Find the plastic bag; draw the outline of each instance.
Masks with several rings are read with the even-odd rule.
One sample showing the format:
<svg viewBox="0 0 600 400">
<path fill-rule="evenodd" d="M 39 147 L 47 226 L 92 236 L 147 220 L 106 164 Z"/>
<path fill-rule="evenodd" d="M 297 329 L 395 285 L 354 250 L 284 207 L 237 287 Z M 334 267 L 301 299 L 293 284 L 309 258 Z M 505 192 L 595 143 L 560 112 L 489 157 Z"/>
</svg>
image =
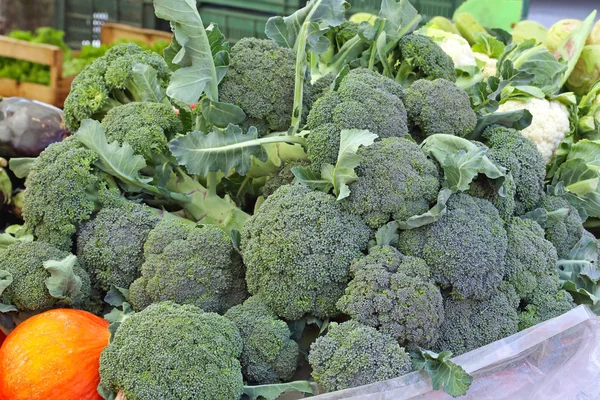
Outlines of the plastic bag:
<svg viewBox="0 0 600 400">
<path fill-rule="evenodd" d="M 462 366 L 474 379 L 468 393 L 459 399 L 480 400 L 528 400 L 533 399 L 556 400 L 600 400 L 600 318 L 595 316 L 587 306 L 579 306 L 564 315 L 537 325 L 514 335 L 454 358 L 454 362 Z M 423 371 L 412 373 L 398 378 L 359 387 L 312 397 L 316 400 L 360 399 L 365 400 L 445 400 L 453 398 L 441 391 L 433 391 L 428 375 Z"/>
</svg>

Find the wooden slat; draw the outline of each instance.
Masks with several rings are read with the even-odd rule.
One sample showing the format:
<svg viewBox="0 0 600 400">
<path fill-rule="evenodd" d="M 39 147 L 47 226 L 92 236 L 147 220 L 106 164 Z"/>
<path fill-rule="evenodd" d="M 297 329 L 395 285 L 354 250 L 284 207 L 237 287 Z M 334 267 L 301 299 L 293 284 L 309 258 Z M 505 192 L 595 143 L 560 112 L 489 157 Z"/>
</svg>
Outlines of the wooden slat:
<svg viewBox="0 0 600 400">
<path fill-rule="evenodd" d="M 0 56 L 10 57 L 13 58 L 51 66 L 57 61 L 58 53 L 62 61 L 62 52 L 59 47 L 50 45 L 30 43 L 30 42 L 0 36 Z"/>
<path fill-rule="evenodd" d="M 147 44 L 151 44 L 159 40 L 171 41 L 171 33 L 155 30 L 146 29 L 129 26 L 124 24 L 107 23 L 102 25 L 101 32 L 101 43 L 105 44 L 109 44 L 123 39 L 140 41 Z"/>
</svg>

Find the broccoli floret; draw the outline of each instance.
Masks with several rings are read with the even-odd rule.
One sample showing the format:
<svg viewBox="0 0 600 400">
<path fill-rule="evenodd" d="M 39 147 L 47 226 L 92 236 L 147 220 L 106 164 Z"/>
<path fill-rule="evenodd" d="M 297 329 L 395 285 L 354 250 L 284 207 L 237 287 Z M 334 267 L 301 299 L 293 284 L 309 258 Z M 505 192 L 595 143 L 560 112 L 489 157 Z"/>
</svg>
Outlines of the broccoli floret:
<svg viewBox="0 0 600 400">
<path fill-rule="evenodd" d="M 437 165 L 429 159 L 417 144 L 404 138 L 386 138 L 381 141 L 377 142 L 370 146 L 360 148 L 358 154 L 361 158 L 361 162 L 356 171 L 359 179 L 350 185 L 350 195 L 343 204 L 349 211 L 362 217 L 371 228 L 379 228 L 391 219 L 398 220 L 405 220 L 412 216 L 425 213 L 436 199 L 440 188 L 439 171 Z"/>
<path fill-rule="evenodd" d="M 250 118 L 265 121 L 270 131 L 285 131 L 291 127 L 291 118 L 294 100 L 296 55 L 292 49 L 280 47 L 273 41 L 254 38 L 243 38 L 231 48 L 230 57 L 230 63 L 227 73 L 219 87 L 220 100 L 239 106 Z M 305 82 L 304 97 L 306 104 L 310 96 L 310 85 Z M 269 132 L 259 132 L 265 134 Z"/>
<path fill-rule="evenodd" d="M 103 290 L 108 291 L 111 286 L 126 288 L 139 276 L 141 266 L 144 260 L 143 255 L 143 246 L 149 233 L 159 221 L 158 216 L 149 207 L 124 200 L 118 206 L 102 208 L 93 219 L 82 224 L 77 235 L 77 255 L 84 264 L 91 275 L 94 285 Z"/>
<path fill-rule="evenodd" d="M 397 81 L 401 82 L 406 86 L 410 86 L 415 80 L 422 79 L 430 79 L 430 80 L 442 78 L 452 82 L 456 82 L 457 76 L 452 58 L 448 55 L 428 36 L 416 34 L 410 34 L 403 37 L 399 43 L 400 56 L 402 61 L 398 69 L 397 77 Z"/>
<path fill-rule="evenodd" d="M 102 124 L 106 130 L 106 136 L 109 143 L 116 140 L 121 145 L 128 143 L 133 149 L 135 153 L 143 156 L 148 162 L 152 162 L 155 155 L 167 154 L 169 149 L 167 144 L 177 133 L 183 133 L 182 123 L 174 112 L 171 106 L 161 103 L 135 102 L 111 109 L 102 120 Z"/>
<path fill-rule="evenodd" d="M 495 293 L 488 300 L 458 299 L 450 297 L 445 298 L 444 303 L 445 318 L 439 330 L 440 337 L 435 346 L 436 351 L 450 351 L 456 356 L 514 334 L 518 331 L 519 317 L 517 310 L 519 299 L 511 285 L 504 281 Z"/>
<path fill-rule="evenodd" d="M 146 96 L 139 89 L 132 78 L 133 71 L 139 64 L 151 67 L 156 72 L 159 86 L 166 88 L 170 79 L 171 73 L 165 61 L 160 55 L 150 51 L 145 51 L 133 42 L 114 46 L 82 71 L 73 81 L 70 92 L 64 104 L 64 111 L 65 123 L 70 131 L 75 132 L 79 127 L 82 120 L 89 118 L 101 120 L 107 112 L 114 107 L 136 101 L 146 101 Z"/>
<path fill-rule="evenodd" d="M 8 272 L 12 275 L 13 281 L 4 291 L 0 299 L 1 303 L 13 305 L 21 311 L 39 311 L 57 306 L 72 305 L 77 308 L 82 308 L 96 313 L 98 304 L 91 300 L 92 296 L 92 291 L 88 274 L 81 266 L 77 260 L 73 267 L 73 272 L 81 281 L 79 292 L 74 298 L 66 299 L 53 297 L 46 285 L 46 280 L 52 275 L 44 267 L 45 261 L 61 261 L 72 254 L 60 250 L 48 243 L 39 241 L 32 242 L 18 242 L 9 246 L 6 250 L 0 251 L 0 269 Z"/>
<path fill-rule="evenodd" d="M 239 399 L 243 391 L 243 381 L 239 359 L 243 346 L 240 334 L 234 323 L 224 317 L 214 313 L 207 313 L 192 305 L 180 305 L 170 302 L 163 302 L 152 305 L 122 322 L 109 345 L 103 351 L 100 358 L 100 388 L 105 392 L 117 393 L 120 389 L 128 400 L 180 399 L 185 400 L 208 399 Z"/>
<path fill-rule="evenodd" d="M 507 234 L 497 211 L 489 201 L 472 197 L 462 192 L 451 196 L 447 203 L 447 213 L 434 223 L 418 228 L 401 232 L 398 247 L 403 253 L 424 259 L 431 269 L 433 281 L 445 287 L 451 286 L 455 295 L 475 299 L 486 299 L 492 295 L 505 274 L 505 265 L 504 261 L 507 249 Z"/>
<path fill-rule="evenodd" d="M 560 283 L 558 279 L 558 274 L 547 276 L 541 280 L 538 286 L 531 297 L 531 299 L 524 308 L 523 312 L 519 313 L 519 330 L 526 329 L 545 321 L 559 316 L 567 312 L 576 306 L 571 295 L 567 292 L 560 289 Z"/>
<path fill-rule="evenodd" d="M 583 222 L 577 210 L 564 198 L 556 196 L 549 195 L 543 197 L 537 207 L 543 208 L 549 212 L 556 211 L 560 209 L 567 209 L 568 213 L 559 221 L 549 226 L 545 227 L 545 233 L 546 239 L 552 243 L 557 251 L 558 259 L 566 258 L 569 253 L 581 238 L 584 232 L 583 226 Z"/>
<path fill-rule="evenodd" d="M 261 195 L 266 199 L 271 195 L 281 186 L 293 183 L 295 180 L 295 176 L 292 171 L 292 168 L 297 167 L 301 167 L 310 165 L 310 162 L 307 160 L 301 160 L 299 161 L 294 161 L 286 163 L 281 167 L 277 173 L 269 178 L 261 189 Z"/>
<path fill-rule="evenodd" d="M 311 107 L 317 100 L 330 91 L 330 87 L 337 75 L 332 73 L 323 76 L 317 80 L 314 84 L 311 85 L 310 92 L 310 101 Z"/>
<path fill-rule="evenodd" d="M 232 307 L 224 316 L 233 321 L 239 329 L 244 345 L 240 359 L 243 375 L 246 380 L 256 384 L 266 384 L 289 381 L 292 377 L 297 367 L 299 352 L 298 344 L 290 338 L 291 334 L 287 324 L 275 315 L 258 296 L 253 296 L 240 305 Z"/>
<path fill-rule="evenodd" d="M 398 344 L 392 337 L 373 328 L 352 320 L 341 324 L 333 322 L 329 324 L 327 335 L 318 338 L 311 346 L 308 360 L 313 370 L 311 375 L 326 391 L 333 391 L 356 387 L 401 376 L 411 371 L 411 365 L 410 356 Z"/>
<path fill-rule="evenodd" d="M 306 314 L 324 318 L 339 314 L 335 304 L 344 293 L 345 287 L 350 278 L 349 273 L 350 262 L 366 249 L 371 231 L 360 218 L 345 212 L 333 196 L 311 190 L 299 183 L 281 187 L 262 204 L 257 213 L 248 220 L 242 230 L 241 248 L 247 270 L 246 279 L 250 293 L 261 297 L 275 313 L 281 317 L 292 320 L 299 319 Z"/>
<path fill-rule="evenodd" d="M 476 128 L 477 116 L 471 107 L 468 95 L 465 91 L 446 79 L 436 79 L 432 81 L 421 79 L 406 89 L 405 104 L 409 122 L 416 131 L 415 136 L 424 138 L 436 134 L 449 134 L 464 137 Z"/>
<path fill-rule="evenodd" d="M 515 213 L 516 203 L 515 199 L 516 191 L 516 186 L 514 180 L 510 174 L 507 175 L 503 184 L 504 194 L 502 195 L 498 192 L 498 188 L 493 180 L 491 180 L 482 174 L 479 174 L 470 185 L 467 193 L 472 196 L 490 201 L 497 209 L 501 218 L 507 220 L 513 217 Z"/>
<path fill-rule="evenodd" d="M 533 208 L 539 201 L 543 193 L 546 173 L 546 166 L 541 154 L 534 143 L 516 130 L 498 125 L 492 125 L 485 130 L 483 134 L 484 142 L 489 148 L 487 155 L 491 160 L 504 167 L 511 174 L 515 184 L 515 215 L 522 215 Z"/>
<path fill-rule="evenodd" d="M 353 278 L 346 289 L 345 295 L 336 303 L 339 309 L 356 321 L 375 328 L 393 337 L 403 346 L 412 345 L 428 348 L 436 342 L 440 325 L 444 319 L 442 297 L 439 288 L 430 281 L 429 268 L 423 260 L 415 257 L 405 256 L 391 246 L 375 246 L 369 250 L 369 255 L 355 260 L 351 265 L 350 270 Z"/>
<path fill-rule="evenodd" d="M 154 302 L 170 300 L 182 304 L 192 304 L 206 311 L 223 313 L 232 306 L 242 303 L 247 296 L 247 292 L 244 277 L 245 273 L 241 258 L 234 248 L 229 235 L 217 226 L 209 225 L 198 227 L 193 223 L 182 219 L 164 219 L 149 233 L 144 248 L 145 260 L 141 269 L 141 277 L 130 286 L 130 301 L 135 310 L 140 310 Z"/>
<path fill-rule="evenodd" d="M 508 247 L 505 260 L 506 278 L 514 287 L 518 296 L 522 299 L 530 299 L 534 291 L 542 280 L 549 276 L 557 276 L 556 264 L 557 260 L 556 250 L 552 244 L 544 238 L 544 230 L 533 220 L 514 217 L 507 221 L 506 227 L 508 240 Z"/>
</svg>

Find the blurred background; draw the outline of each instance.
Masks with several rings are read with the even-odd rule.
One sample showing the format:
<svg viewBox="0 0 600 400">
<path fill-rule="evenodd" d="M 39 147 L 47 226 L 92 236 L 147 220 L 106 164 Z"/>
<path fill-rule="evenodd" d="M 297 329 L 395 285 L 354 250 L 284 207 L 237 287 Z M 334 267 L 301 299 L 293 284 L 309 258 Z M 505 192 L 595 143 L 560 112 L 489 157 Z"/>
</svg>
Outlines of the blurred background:
<svg viewBox="0 0 600 400">
<path fill-rule="evenodd" d="M 588 15 L 592 9 L 596 9 L 600 7 L 600 0 L 595 0 L 530 0 L 529 14 L 527 18 L 539 22 L 548 28 L 561 19 L 572 18 L 583 20 Z"/>
</svg>

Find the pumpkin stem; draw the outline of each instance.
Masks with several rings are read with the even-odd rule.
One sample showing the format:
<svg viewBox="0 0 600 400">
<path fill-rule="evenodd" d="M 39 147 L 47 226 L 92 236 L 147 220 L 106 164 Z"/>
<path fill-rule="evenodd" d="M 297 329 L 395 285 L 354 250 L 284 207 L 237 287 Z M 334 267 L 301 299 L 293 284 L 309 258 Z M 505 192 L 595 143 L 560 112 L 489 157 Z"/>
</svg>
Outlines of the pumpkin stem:
<svg viewBox="0 0 600 400">
<path fill-rule="evenodd" d="M 115 399 L 116 400 L 127 400 L 124 394 L 123 390 L 120 390 L 117 395 Z"/>
</svg>

